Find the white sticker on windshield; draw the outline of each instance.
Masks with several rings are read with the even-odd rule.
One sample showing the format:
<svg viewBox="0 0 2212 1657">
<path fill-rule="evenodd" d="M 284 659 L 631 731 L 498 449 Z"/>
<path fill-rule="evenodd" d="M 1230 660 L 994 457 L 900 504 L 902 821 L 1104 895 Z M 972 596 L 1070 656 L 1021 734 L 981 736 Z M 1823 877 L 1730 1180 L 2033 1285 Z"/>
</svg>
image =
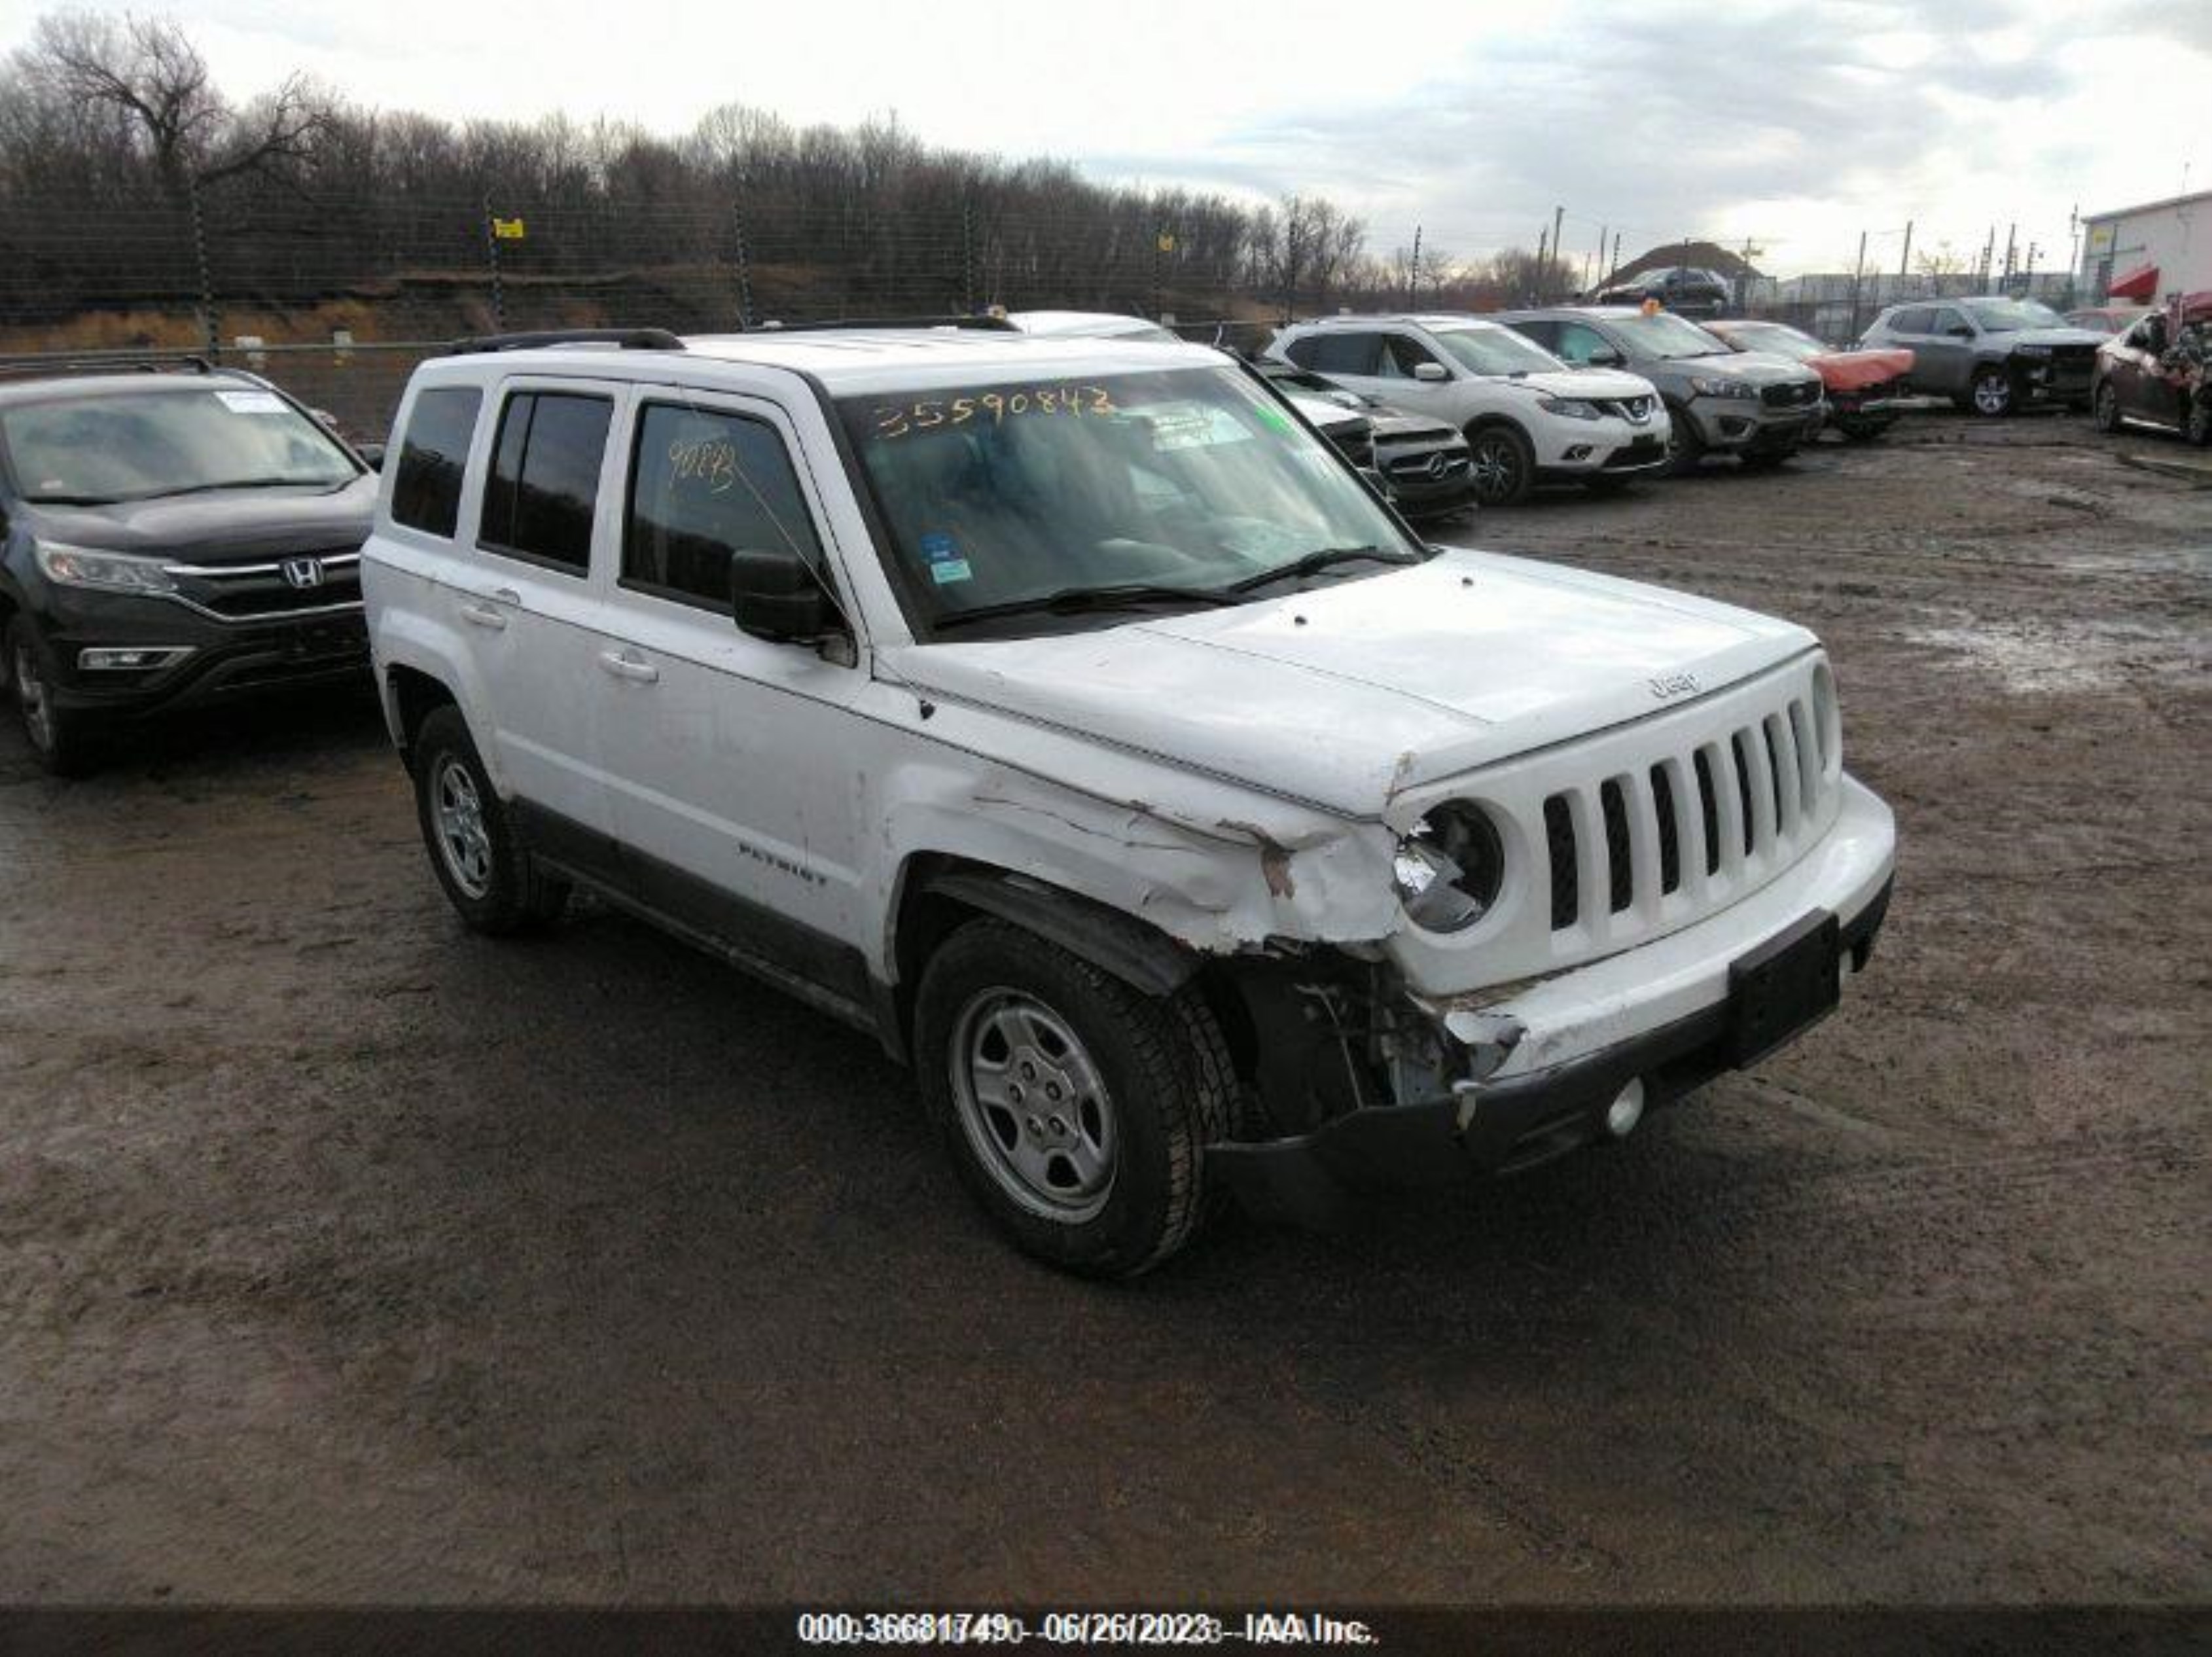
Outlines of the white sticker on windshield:
<svg viewBox="0 0 2212 1657">
<path fill-rule="evenodd" d="M 248 390 L 219 390 L 216 394 L 226 408 L 235 413 L 259 415 L 288 413 L 289 408 L 280 397 L 270 391 Z"/>
<path fill-rule="evenodd" d="M 1253 434 L 1226 410 L 1189 404 L 1163 404 L 1140 412 L 1152 426 L 1155 449 L 1163 452 L 1196 447 L 1206 447 L 1250 440 Z"/>
</svg>

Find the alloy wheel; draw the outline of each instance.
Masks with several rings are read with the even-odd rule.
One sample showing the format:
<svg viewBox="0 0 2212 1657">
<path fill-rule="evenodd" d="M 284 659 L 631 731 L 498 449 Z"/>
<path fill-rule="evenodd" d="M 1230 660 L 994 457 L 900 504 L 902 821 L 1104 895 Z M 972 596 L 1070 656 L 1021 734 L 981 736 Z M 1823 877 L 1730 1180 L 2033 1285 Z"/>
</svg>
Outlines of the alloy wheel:
<svg viewBox="0 0 2212 1657">
<path fill-rule="evenodd" d="M 1512 499 L 1521 489 L 1522 470 L 1518 452 L 1510 440 L 1496 434 L 1478 438 L 1472 457 L 1472 474 L 1479 499 L 1485 504 L 1494 504 Z"/>
<path fill-rule="evenodd" d="M 1121 1144 L 1117 1113 L 1097 1063 L 1066 1021 L 1031 993 L 1002 987 L 982 990 L 969 1000 L 956 1022 L 948 1054 L 953 1100 L 961 1126 L 980 1163 L 1005 1193 L 1028 1211 L 1065 1223 L 1080 1223 L 1104 1208 L 1114 1183 Z"/>
<path fill-rule="evenodd" d="M 49 691 L 40 675 L 35 654 L 27 641 L 18 639 L 14 652 L 12 675 L 21 717 L 29 741 L 42 753 L 52 753 L 55 744 L 54 715 Z"/>
<path fill-rule="evenodd" d="M 2000 416 L 2008 412 L 2012 401 L 2012 391 L 2009 381 L 2002 373 L 1992 371 L 1978 376 L 1972 385 L 1972 401 L 1977 412 L 1986 416 Z"/>
<path fill-rule="evenodd" d="M 473 776 L 459 758 L 448 753 L 440 758 L 433 780 L 433 804 L 439 851 L 455 884 L 469 899 L 483 899 L 491 889 L 493 858 L 489 835 L 483 819 L 483 802 Z"/>
</svg>

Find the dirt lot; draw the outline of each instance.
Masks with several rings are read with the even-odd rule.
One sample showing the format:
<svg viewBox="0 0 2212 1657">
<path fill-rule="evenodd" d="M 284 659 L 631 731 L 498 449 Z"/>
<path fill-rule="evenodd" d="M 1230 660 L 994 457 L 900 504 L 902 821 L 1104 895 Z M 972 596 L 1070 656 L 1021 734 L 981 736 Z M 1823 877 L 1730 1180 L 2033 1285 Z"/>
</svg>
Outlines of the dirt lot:
<svg viewBox="0 0 2212 1657">
<path fill-rule="evenodd" d="M 1881 956 L 1840 1014 L 1798 1049 L 1656 1121 L 1631 1144 L 1506 1182 L 1390 1205 L 1347 1235 L 1319 1238 L 1234 1223 L 1173 1270 L 1129 1289 L 1086 1287 L 1025 1264 L 982 1228 L 927 1140 L 902 1075 L 842 1029 L 600 907 L 526 945 L 465 937 L 434 888 L 374 711 L 344 700 L 178 730 L 84 785 L 40 777 L 11 727 L 0 750 L 0 1599 L 1107 1600 L 1986 1601 L 2204 1599 L 2207 1565 L 2212 932 L 2203 850 L 2212 792 L 2212 493 L 2116 465 L 2112 446 L 2068 417 L 1982 427 L 1944 416 L 1867 450 L 1822 449 L 1778 476 L 1712 476 L 1490 515 L 1473 539 L 1694 588 L 1804 620 L 1826 636 L 1843 683 L 1850 763 L 1898 807 L 1904 865 Z"/>
</svg>

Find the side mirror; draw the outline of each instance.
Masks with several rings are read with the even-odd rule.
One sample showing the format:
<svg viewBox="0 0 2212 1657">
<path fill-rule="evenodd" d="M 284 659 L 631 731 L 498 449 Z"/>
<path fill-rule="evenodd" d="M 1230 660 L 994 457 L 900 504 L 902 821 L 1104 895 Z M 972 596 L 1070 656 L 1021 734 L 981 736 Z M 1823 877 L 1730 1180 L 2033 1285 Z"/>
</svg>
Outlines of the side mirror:
<svg viewBox="0 0 2212 1657">
<path fill-rule="evenodd" d="M 364 443 L 356 446 L 355 452 L 373 471 L 380 472 L 386 458 L 386 446 L 380 443 Z"/>
<path fill-rule="evenodd" d="M 818 640 L 836 630 L 841 620 L 819 576 L 803 557 L 790 549 L 739 549 L 731 554 L 730 574 L 734 621 L 742 632 L 772 641 L 806 643 Z"/>
<path fill-rule="evenodd" d="M 1415 365 L 1413 373 L 1413 378 L 1419 381 L 1434 383 L 1446 381 L 1449 378 L 1449 373 L 1443 365 L 1432 361 L 1424 361 Z"/>
<path fill-rule="evenodd" d="M 1971 340 L 1975 337 L 1974 331 L 1971 325 L 1961 324 L 1956 324 L 1944 331 L 1948 337 Z"/>
</svg>

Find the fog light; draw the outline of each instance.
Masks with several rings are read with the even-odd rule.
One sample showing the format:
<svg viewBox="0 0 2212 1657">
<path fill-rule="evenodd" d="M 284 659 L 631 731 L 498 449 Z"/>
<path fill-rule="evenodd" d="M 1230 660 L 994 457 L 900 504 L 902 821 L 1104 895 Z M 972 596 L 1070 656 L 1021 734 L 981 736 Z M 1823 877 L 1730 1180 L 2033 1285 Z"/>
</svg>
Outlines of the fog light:
<svg viewBox="0 0 2212 1657">
<path fill-rule="evenodd" d="M 136 647 L 90 647 L 79 651 L 78 669 L 88 671 L 143 671 L 168 667 L 193 652 L 192 646 L 143 646 Z"/>
<path fill-rule="evenodd" d="M 1589 458 L 1593 452 L 1593 445 L 1575 445 L 1565 451 L 1564 460 L 1570 463 L 1581 462 Z"/>
<path fill-rule="evenodd" d="M 1607 1108 L 1605 1121 L 1607 1132 L 1616 1138 L 1626 1138 L 1638 1124 L 1644 1111 L 1646 1090 L 1644 1080 L 1638 1077 L 1627 1083 Z"/>
</svg>

